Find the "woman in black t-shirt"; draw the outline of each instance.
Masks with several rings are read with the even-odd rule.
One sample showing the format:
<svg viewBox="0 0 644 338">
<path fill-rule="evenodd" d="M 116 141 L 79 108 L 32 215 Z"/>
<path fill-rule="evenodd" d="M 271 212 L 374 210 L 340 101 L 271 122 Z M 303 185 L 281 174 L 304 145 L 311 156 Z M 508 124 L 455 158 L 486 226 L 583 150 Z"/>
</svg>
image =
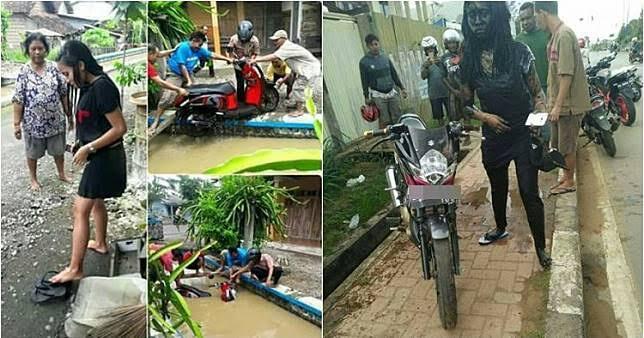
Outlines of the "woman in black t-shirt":
<svg viewBox="0 0 644 338">
<path fill-rule="evenodd" d="M 52 278 L 50 282 L 61 283 L 83 278 L 82 269 L 86 248 L 101 254 L 107 254 L 106 231 L 108 216 L 103 199 L 121 196 L 126 187 L 126 159 L 122 140 L 127 128 L 121 111 L 119 91 L 110 78 L 106 75 L 93 57 L 88 47 L 79 41 L 69 41 L 63 47 L 58 59 L 58 67 L 69 84 L 81 90 L 80 98 L 76 113 L 76 140 L 78 148 L 74 155 L 73 163 L 84 168 L 73 210 L 74 220 L 71 262 L 67 268 Z M 95 240 L 89 242 L 89 218 L 91 212 L 95 222 Z"/>
<path fill-rule="evenodd" d="M 466 102 L 471 103 L 475 93 L 479 100 L 483 111 L 477 111 L 471 116 L 484 122 L 482 130 L 484 138 L 481 143 L 482 160 L 490 182 L 493 208 L 496 224 L 496 228 L 489 231 L 480 238 L 479 244 L 486 245 L 508 236 L 506 209 L 509 184 L 508 171 L 510 163 L 514 160 L 519 190 L 533 237 L 537 256 L 541 265 L 547 269 L 552 262 L 546 251 L 544 224 L 544 206 L 539 194 L 538 177 L 538 168 L 530 162 L 530 132 L 525 123 L 529 114 L 534 110 L 545 111 L 544 97 L 535 68 L 533 54 L 527 46 L 513 40 L 510 31 L 510 13 L 505 2 L 468 2 L 464 4 L 463 22 L 464 44 L 464 54 L 461 66 Z"/>
</svg>

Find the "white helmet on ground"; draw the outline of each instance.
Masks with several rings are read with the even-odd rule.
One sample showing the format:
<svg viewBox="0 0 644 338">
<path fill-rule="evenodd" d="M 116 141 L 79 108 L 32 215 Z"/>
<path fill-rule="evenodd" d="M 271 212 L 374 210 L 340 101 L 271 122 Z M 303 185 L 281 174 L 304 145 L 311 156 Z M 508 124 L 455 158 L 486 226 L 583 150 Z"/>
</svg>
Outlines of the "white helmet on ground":
<svg viewBox="0 0 644 338">
<path fill-rule="evenodd" d="M 437 48 L 438 42 L 437 44 L 437 40 L 434 37 L 430 36 L 426 36 L 422 39 L 421 43 L 421 47 L 425 49 L 426 48 L 431 48 L 429 47 Z"/>
<path fill-rule="evenodd" d="M 445 30 L 442 37 L 443 37 L 443 42 L 445 46 L 449 42 L 453 42 L 462 43 L 463 39 L 461 35 L 457 30 L 453 29 L 449 29 Z"/>
</svg>

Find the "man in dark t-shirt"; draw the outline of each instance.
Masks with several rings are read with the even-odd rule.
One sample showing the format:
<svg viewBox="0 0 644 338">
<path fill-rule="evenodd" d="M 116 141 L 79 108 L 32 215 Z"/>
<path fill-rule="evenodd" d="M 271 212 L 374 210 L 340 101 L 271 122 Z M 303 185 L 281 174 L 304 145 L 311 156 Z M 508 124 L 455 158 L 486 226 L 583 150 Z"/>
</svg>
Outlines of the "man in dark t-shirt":
<svg viewBox="0 0 644 338">
<path fill-rule="evenodd" d="M 378 108 L 380 112 L 379 121 L 379 127 L 383 128 L 388 125 L 396 123 L 401 115 L 400 102 L 400 95 L 404 98 L 408 96 L 392 62 L 386 55 L 381 54 L 379 41 L 378 37 L 373 34 L 368 34 L 365 39 L 369 52 L 360 60 L 359 65 L 364 99 L 365 97 L 365 104 L 375 104 Z M 400 94 L 394 89 L 398 87 Z"/>
</svg>

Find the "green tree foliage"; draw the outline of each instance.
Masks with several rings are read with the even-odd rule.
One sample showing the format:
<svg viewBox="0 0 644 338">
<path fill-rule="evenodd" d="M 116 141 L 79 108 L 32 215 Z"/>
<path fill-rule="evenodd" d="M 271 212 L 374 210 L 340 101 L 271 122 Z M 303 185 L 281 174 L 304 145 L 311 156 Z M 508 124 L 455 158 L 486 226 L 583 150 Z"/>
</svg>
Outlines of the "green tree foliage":
<svg viewBox="0 0 644 338">
<path fill-rule="evenodd" d="M 2 8 L 1 10 L 0 8 L 1 18 L 1 53 L 2 59 L 5 59 L 8 46 L 7 43 L 7 31 L 9 27 L 9 17 L 11 16 L 11 12 Z"/>
<path fill-rule="evenodd" d="M 225 211 L 221 206 L 217 198 L 217 188 L 201 190 L 194 204 L 187 208 L 188 212 L 192 215 L 187 231 L 188 237 L 195 241 L 199 246 L 213 242 L 217 242 L 220 249 L 236 245 L 239 240 L 238 230 L 236 226 L 229 222 Z"/>
<path fill-rule="evenodd" d="M 186 209 L 192 216 L 188 230 L 189 236 L 198 243 L 205 244 L 216 240 L 222 248 L 237 244 L 244 234 L 245 225 L 253 225 L 253 246 L 260 247 L 268 238 L 268 230 L 270 226 L 280 235 L 285 236 L 285 227 L 283 221 L 286 211 L 283 202 L 287 200 L 297 201 L 289 194 L 290 190 L 274 186 L 273 182 L 259 176 L 226 176 L 221 179 L 220 186 L 207 189 L 201 189 L 195 203 Z"/>
<path fill-rule="evenodd" d="M 640 18 L 632 20 L 626 25 L 622 26 L 618 35 L 617 40 L 621 45 L 629 45 L 633 37 L 637 37 L 641 43 L 642 39 L 642 35 L 643 23 L 642 14 L 640 14 Z"/>
<path fill-rule="evenodd" d="M 93 28 L 83 33 L 81 37 L 81 41 L 88 45 L 91 48 L 110 47 L 115 45 L 115 42 L 113 38 L 106 29 L 99 28 Z"/>
<path fill-rule="evenodd" d="M 194 24 L 182 5 L 182 1 L 152 1 L 148 3 L 148 37 L 149 41 L 159 43 L 159 49 L 170 49 L 179 42 L 187 38 L 188 35 L 195 30 Z"/>
</svg>

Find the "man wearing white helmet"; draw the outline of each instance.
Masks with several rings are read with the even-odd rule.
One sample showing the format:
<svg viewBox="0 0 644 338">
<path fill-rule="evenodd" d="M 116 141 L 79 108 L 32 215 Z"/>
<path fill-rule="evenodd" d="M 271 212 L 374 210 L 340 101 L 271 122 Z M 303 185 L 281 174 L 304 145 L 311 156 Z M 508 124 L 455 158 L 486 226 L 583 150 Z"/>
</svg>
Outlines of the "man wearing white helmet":
<svg viewBox="0 0 644 338">
<path fill-rule="evenodd" d="M 438 57 L 438 44 L 435 38 L 431 36 L 426 36 L 421 40 L 421 45 L 427 58 L 422 67 L 421 72 L 421 78 L 428 81 L 428 92 L 430 100 L 433 119 L 437 120 L 440 125 L 443 125 L 444 110 L 447 111 L 448 107 L 448 91 L 443 81 L 445 74 L 440 64 L 440 60 Z"/>
<path fill-rule="evenodd" d="M 447 29 L 443 34 L 443 39 L 444 47 L 446 50 L 441 58 L 442 64 L 446 75 L 444 79 L 445 84 L 449 90 L 449 101 L 448 116 L 450 121 L 457 121 L 463 118 L 463 104 L 461 98 L 460 62 L 462 58 L 461 48 L 463 39 L 460 33 L 453 29 Z"/>
</svg>

